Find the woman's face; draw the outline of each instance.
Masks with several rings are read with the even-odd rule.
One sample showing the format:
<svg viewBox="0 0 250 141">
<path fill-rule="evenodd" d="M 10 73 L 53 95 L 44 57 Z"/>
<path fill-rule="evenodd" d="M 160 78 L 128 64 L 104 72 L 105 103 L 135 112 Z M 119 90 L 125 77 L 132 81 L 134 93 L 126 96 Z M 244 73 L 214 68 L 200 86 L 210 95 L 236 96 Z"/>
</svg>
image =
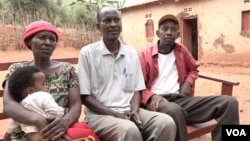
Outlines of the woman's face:
<svg viewBox="0 0 250 141">
<path fill-rule="evenodd" d="M 35 34 L 29 41 L 28 39 L 28 43 L 32 50 L 33 54 L 35 58 L 50 58 L 53 53 L 54 50 L 56 46 L 57 41 L 56 40 L 56 35 L 52 32 L 46 31 L 42 31 Z"/>
</svg>

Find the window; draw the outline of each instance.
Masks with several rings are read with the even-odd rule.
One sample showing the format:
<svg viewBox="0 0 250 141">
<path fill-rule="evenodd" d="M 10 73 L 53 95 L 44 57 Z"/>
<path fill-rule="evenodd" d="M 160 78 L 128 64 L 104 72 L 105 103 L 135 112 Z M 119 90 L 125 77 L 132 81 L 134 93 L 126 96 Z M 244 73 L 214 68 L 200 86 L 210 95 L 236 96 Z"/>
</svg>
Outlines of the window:
<svg viewBox="0 0 250 141">
<path fill-rule="evenodd" d="M 154 23 L 152 19 L 148 19 L 145 24 L 145 28 L 146 38 L 148 42 L 152 42 L 154 38 Z"/>
<path fill-rule="evenodd" d="M 243 11 L 242 14 L 242 35 L 246 34 L 249 35 L 250 35 L 250 11 Z"/>
</svg>

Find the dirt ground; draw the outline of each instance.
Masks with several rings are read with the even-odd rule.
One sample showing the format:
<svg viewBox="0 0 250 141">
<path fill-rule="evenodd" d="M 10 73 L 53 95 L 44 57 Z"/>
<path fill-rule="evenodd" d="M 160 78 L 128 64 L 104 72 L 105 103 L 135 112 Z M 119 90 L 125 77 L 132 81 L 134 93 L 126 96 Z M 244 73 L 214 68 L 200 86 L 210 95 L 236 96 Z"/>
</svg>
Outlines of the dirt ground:
<svg viewBox="0 0 250 141">
<path fill-rule="evenodd" d="M 224 67 L 216 65 L 202 65 L 200 68 L 200 72 L 214 76 L 231 80 L 238 81 L 240 82 L 240 85 L 235 87 L 233 91 L 233 96 L 239 101 L 240 119 L 240 123 L 243 124 L 250 124 L 250 110 L 246 109 L 250 107 L 250 94 L 249 96 L 250 88 L 250 68 L 244 67 Z M 32 59 L 32 54 L 29 50 L 23 51 L 12 50 L 9 50 L 5 51 L 0 51 L 0 62 L 19 61 L 23 61 Z M 216 82 L 213 82 L 201 79 L 198 79 L 196 83 L 196 87 L 195 92 L 196 95 L 213 95 L 220 92 L 220 84 Z M 78 49 L 62 47 L 58 47 L 55 51 L 52 57 L 53 58 L 58 58 L 77 57 L 79 53 Z M 7 120 L 3 120 L 5 121 L 0 121 L 0 138 L 2 138 L 8 122 Z M 210 141 L 211 139 L 209 134 L 208 134 L 196 139 L 192 140 L 194 141 Z M 3 80 L 6 72 L 0 72 L 0 83 Z M 2 99 L 0 99 L 0 112 L 2 112 Z M 80 118 L 83 119 L 83 116 Z"/>
</svg>

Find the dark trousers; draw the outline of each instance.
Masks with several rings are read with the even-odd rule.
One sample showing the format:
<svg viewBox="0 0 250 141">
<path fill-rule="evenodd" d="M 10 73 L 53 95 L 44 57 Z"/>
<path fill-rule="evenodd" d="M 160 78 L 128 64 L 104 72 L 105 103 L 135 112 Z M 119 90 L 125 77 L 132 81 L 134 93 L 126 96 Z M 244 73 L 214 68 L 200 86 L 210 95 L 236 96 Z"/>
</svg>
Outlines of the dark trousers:
<svg viewBox="0 0 250 141">
<path fill-rule="evenodd" d="M 177 130 L 176 141 L 187 141 L 188 139 L 186 124 L 192 124 L 199 123 L 211 120 L 212 119 L 216 119 L 218 123 L 214 130 L 212 132 L 212 141 L 222 141 L 221 130 L 221 124 L 239 124 L 239 115 L 238 102 L 234 97 L 224 95 L 220 96 L 208 96 L 202 97 L 198 96 L 189 98 L 184 95 L 178 94 L 169 94 L 162 96 L 169 102 L 161 102 L 156 110 L 159 112 L 165 113 L 171 116 L 174 120 L 177 126 Z"/>
</svg>

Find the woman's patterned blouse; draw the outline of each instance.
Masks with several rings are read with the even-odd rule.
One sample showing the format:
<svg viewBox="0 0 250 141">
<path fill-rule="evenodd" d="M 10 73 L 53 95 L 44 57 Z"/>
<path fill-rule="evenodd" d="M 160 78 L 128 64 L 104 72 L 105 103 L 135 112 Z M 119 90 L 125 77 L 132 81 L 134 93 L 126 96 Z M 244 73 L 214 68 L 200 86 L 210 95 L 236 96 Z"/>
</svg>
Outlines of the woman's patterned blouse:
<svg viewBox="0 0 250 141">
<path fill-rule="evenodd" d="M 52 94 L 56 102 L 61 106 L 65 108 L 65 112 L 66 111 L 68 103 L 68 89 L 74 87 L 79 87 L 78 78 L 75 68 L 72 64 L 64 62 L 66 63 L 62 64 L 64 65 L 58 72 L 51 74 L 45 74 L 46 79 L 45 82 L 48 87 L 50 95 L 51 94 Z M 14 134 L 12 134 L 12 139 L 15 140 L 28 140 L 22 131 L 20 131 L 20 128 L 17 128 Z M 7 75 L 5 80 L 9 80 L 8 79 L 14 70 L 25 65 L 24 63 L 14 63 L 9 67 Z"/>
</svg>

